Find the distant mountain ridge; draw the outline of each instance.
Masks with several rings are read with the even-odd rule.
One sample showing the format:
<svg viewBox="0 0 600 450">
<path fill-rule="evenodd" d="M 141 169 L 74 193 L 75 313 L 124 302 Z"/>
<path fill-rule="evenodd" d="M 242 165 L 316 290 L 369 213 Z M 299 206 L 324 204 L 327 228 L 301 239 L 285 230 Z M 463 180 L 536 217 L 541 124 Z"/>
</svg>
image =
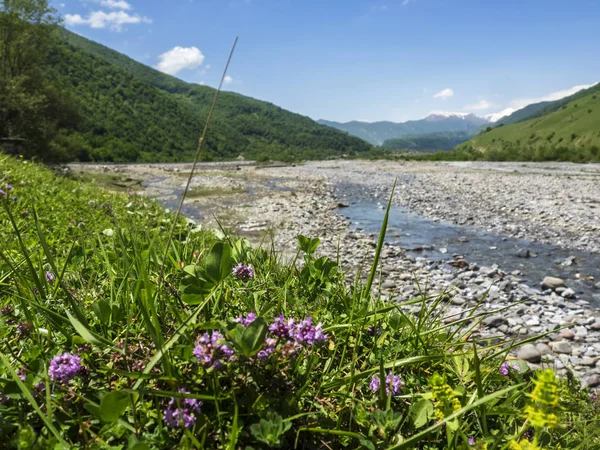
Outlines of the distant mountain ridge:
<svg viewBox="0 0 600 450">
<path fill-rule="evenodd" d="M 366 122 L 354 121 L 343 123 L 320 119 L 317 122 L 324 125 L 341 130 L 360 138 L 374 145 L 381 145 L 388 140 L 407 136 L 422 135 L 430 133 L 451 132 L 475 133 L 483 127 L 492 123 L 484 118 L 479 117 L 473 114 L 459 113 L 433 113 L 423 119 L 407 121 L 399 123 L 387 121 L 373 122 L 372 123 Z"/>
<path fill-rule="evenodd" d="M 470 132 L 462 132 L 435 132 L 419 135 L 409 135 L 401 138 L 397 138 L 386 140 L 382 145 L 383 148 L 394 150 L 399 150 L 411 152 L 422 152 L 445 151 L 450 150 L 473 137 L 474 133 Z"/>
</svg>

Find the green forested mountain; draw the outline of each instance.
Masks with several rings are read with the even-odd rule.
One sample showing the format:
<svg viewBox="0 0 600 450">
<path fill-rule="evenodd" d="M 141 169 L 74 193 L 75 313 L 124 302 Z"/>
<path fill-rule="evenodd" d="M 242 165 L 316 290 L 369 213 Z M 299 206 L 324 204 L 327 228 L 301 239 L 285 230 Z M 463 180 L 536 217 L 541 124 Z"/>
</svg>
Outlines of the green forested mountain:
<svg viewBox="0 0 600 450">
<path fill-rule="evenodd" d="M 600 86 L 596 86 L 586 91 L 558 109 L 529 120 L 492 129 L 479 135 L 459 146 L 454 152 L 457 156 L 469 154 L 473 157 L 497 160 L 532 160 L 536 161 L 549 160 L 593 161 L 600 160 Z"/>
<path fill-rule="evenodd" d="M 398 150 L 402 150 L 420 152 L 424 152 L 442 150 L 450 150 L 462 143 L 470 139 L 474 133 L 462 132 L 438 132 L 436 133 L 431 133 L 415 135 L 410 135 L 400 138 L 386 140 L 382 145 L 383 148 Z"/>
<path fill-rule="evenodd" d="M 213 88 L 188 83 L 150 68 L 110 49 L 60 28 L 57 32 L 58 36 L 48 52 L 48 60 L 44 70 L 46 80 L 58 91 L 70 114 L 59 125 L 57 134 L 45 149 L 26 147 L 25 152 L 29 150 L 45 159 L 90 161 L 168 161 L 191 160 L 215 93 Z M 229 92 L 221 92 L 205 145 L 204 159 L 221 159 L 234 158 L 241 154 L 251 158 L 259 157 L 285 160 L 325 158 L 341 154 L 355 154 L 369 151 L 372 147 L 362 140 L 318 124 L 307 117 L 292 113 L 272 104 Z"/>
</svg>

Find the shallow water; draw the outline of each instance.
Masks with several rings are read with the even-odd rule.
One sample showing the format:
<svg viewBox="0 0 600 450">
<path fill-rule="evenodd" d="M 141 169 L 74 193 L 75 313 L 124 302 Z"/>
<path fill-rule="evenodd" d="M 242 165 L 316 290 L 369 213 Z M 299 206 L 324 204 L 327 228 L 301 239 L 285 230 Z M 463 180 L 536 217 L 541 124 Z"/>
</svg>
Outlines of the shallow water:
<svg viewBox="0 0 600 450">
<path fill-rule="evenodd" d="M 390 212 L 386 241 L 398 245 L 407 250 L 415 257 L 421 256 L 431 260 L 448 261 L 453 260 L 453 254 L 461 255 L 470 263 L 475 263 L 481 266 L 491 266 L 496 263 L 504 272 L 520 271 L 519 278 L 533 288 L 539 288 L 540 283 L 545 276 L 553 276 L 563 278 L 566 282 L 567 286 L 575 290 L 579 298 L 592 302 L 595 306 L 600 307 L 600 292 L 593 287 L 600 279 L 600 254 L 565 249 L 547 244 L 511 238 L 469 227 L 430 220 L 399 206 L 393 206 Z M 349 207 L 338 209 L 339 213 L 346 217 L 353 229 L 361 230 L 367 233 L 379 233 L 385 213 L 385 204 L 368 196 L 361 188 L 346 184 L 335 187 L 338 197 L 349 203 Z M 527 248 L 531 254 L 530 258 L 517 257 L 517 252 Z M 563 265 L 569 257 L 575 257 L 575 262 L 571 265 Z M 432 248 L 419 251 L 410 251 L 424 246 Z"/>
</svg>

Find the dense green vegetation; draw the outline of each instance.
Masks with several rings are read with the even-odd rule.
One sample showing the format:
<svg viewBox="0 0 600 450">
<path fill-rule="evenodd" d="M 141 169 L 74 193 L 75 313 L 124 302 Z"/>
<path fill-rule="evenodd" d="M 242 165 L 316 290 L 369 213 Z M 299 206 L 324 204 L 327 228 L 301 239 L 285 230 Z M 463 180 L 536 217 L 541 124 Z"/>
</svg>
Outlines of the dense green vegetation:
<svg viewBox="0 0 600 450">
<path fill-rule="evenodd" d="M 15 3 L 14 12 L 0 9 L 0 20 L 16 29 L 6 46 L 0 44 L 0 53 L 8 49 L 24 60 L 35 61 L 34 68 L 23 75 L 9 72 L 0 82 L 0 113 L 11 118 L 0 121 L 0 138 L 17 138 L 27 140 L 22 152 L 28 157 L 37 156 L 46 160 L 113 161 L 179 161 L 192 159 L 215 92 L 212 88 L 187 83 L 159 72 L 105 47 L 87 40 L 54 25 L 57 19 L 51 10 L 45 6 L 44 24 L 31 19 L 25 12 L 37 0 L 23 0 Z M 206 141 L 203 159 L 231 159 L 241 154 L 249 158 L 292 160 L 301 159 L 320 159 L 344 154 L 351 155 L 371 150 L 371 146 L 365 142 L 314 122 L 310 118 L 289 112 L 269 103 L 224 91 L 220 97 Z M 7 89 L 23 78 L 27 80 L 19 85 L 16 93 Z M 37 46 L 30 30 L 34 30 L 44 45 Z M 30 107 L 22 101 L 23 97 L 30 99 Z M 0 41 L 9 40 L 2 33 Z M 18 50 L 35 48 L 36 52 Z"/>
<path fill-rule="evenodd" d="M 445 297 L 430 298 L 425 295 L 404 304 L 389 303 L 370 293 L 379 262 L 375 259 L 367 284 L 345 285 L 343 273 L 333 260 L 317 255 L 319 240 L 299 237 L 299 256 L 304 264 L 282 265 L 274 254 L 219 232 L 203 231 L 178 220 L 173 243 L 166 243 L 174 218 L 147 200 L 102 192 L 97 187 L 54 176 L 49 170 L 26 161 L 0 156 L 0 340 L 0 439 L 6 449 L 107 449 L 236 448 L 497 449 L 552 449 L 599 448 L 600 433 L 595 424 L 598 402 L 572 380 L 557 380 L 551 370 L 535 373 L 522 361 L 506 359 L 510 346 L 472 341 L 471 330 L 484 318 L 476 311 L 454 324 L 444 324 Z M 404 315 L 405 305 L 422 304 L 420 315 Z"/>
<path fill-rule="evenodd" d="M 470 139 L 474 133 L 460 132 L 438 132 L 418 135 L 409 135 L 402 138 L 398 138 L 386 140 L 382 145 L 383 148 L 395 150 L 402 150 L 414 152 L 428 152 L 442 150 L 450 150 L 454 148 L 458 145 Z"/>
<path fill-rule="evenodd" d="M 471 114 L 463 116 L 432 114 L 422 120 L 415 120 L 398 123 L 386 121 L 374 122 L 370 123 L 366 122 L 354 121 L 344 123 L 322 120 L 317 121 L 327 126 L 344 131 L 352 135 L 360 138 L 375 145 L 381 145 L 387 140 L 409 136 L 441 132 L 457 132 L 474 133 L 490 123 L 486 120 Z"/>
</svg>

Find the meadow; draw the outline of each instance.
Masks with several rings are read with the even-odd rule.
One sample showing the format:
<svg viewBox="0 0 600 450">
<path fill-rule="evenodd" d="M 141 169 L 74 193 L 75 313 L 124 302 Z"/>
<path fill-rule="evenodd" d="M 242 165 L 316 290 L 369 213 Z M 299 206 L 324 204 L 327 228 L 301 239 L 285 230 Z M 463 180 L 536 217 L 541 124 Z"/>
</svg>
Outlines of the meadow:
<svg viewBox="0 0 600 450">
<path fill-rule="evenodd" d="M 268 247 L 255 248 L 224 230 L 209 230 L 176 216 L 143 197 L 115 193 L 56 174 L 42 165 L 0 154 L 0 390 L 0 440 L 9 449 L 83 449 L 260 448 L 471 449 L 600 449 L 596 393 L 581 387 L 571 376 L 560 380 L 551 369 L 536 371 L 508 354 L 516 343 L 472 340 L 471 333 L 486 316 L 474 308 L 466 318 L 448 324 L 444 295 L 432 298 L 426 292 L 405 303 L 389 303 L 378 295 L 379 255 L 384 242 L 386 221 L 365 284 L 359 275 L 349 287 L 336 260 L 319 256 L 319 238 L 299 236 L 296 259 L 286 263 Z M 405 313 L 405 306 L 422 305 L 418 315 Z"/>
</svg>

